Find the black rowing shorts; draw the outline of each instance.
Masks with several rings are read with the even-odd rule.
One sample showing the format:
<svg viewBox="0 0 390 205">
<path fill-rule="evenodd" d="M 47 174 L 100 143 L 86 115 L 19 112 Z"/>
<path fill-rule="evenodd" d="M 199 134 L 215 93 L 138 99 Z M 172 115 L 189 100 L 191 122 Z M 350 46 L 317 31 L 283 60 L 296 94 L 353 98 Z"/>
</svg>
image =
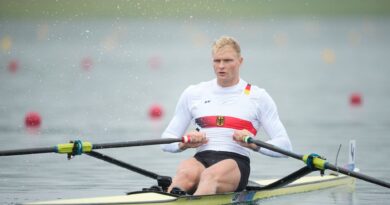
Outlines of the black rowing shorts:
<svg viewBox="0 0 390 205">
<path fill-rule="evenodd" d="M 245 189 L 248 183 L 248 180 L 250 172 L 250 159 L 247 157 L 236 153 L 230 152 L 220 151 L 216 151 L 206 150 L 208 151 L 203 151 L 195 154 L 194 158 L 204 165 L 207 168 L 223 160 L 228 159 L 233 159 L 237 164 L 239 168 L 241 174 L 241 178 L 238 186 L 236 190 L 235 189 L 236 192 L 241 191 Z"/>
</svg>

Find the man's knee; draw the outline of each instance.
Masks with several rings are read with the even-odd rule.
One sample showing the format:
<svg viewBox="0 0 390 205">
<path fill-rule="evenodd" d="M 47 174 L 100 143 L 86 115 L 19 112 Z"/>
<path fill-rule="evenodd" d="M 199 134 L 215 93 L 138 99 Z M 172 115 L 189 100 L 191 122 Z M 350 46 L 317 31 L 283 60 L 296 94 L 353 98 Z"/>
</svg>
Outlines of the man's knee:
<svg viewBox="0 0 390 205">
<path fill-rule="evenodd" d="M 216 173 L 210 170 L 206 169 L 207 170 L 203 171 L 200 177 L 200 181 L 211 182 L 209 183 L 213 182 L 217 182 L 218 183 L 220 178 L 222 177 L 220 176 Z"/>
<path fill-rule="evenodd" d="M 177 178 L 177 181 L 180 181 L 181 186 L 185 186 L 180 188 L 191 189 L 198 184 L 198 179 L 197 174 L 188 170 L 179 170 L 175 178 Z"/>
<path fill-rule="evenodd" d="M 234 174 L 230 173 L 228 174 L 219 172 L 215 170 L 210 169 L 206 169 L 201 175 L 199 185 L 204 183 L 205 185 L 214 187 L 216 191 L 216 192 L 220 192 L 233 191 L 237 188 L 238 185 L 240 180 L 240 176 L 239 172 Z M 234 170 L 231 171 L 234 172 Z"/>
</svg>

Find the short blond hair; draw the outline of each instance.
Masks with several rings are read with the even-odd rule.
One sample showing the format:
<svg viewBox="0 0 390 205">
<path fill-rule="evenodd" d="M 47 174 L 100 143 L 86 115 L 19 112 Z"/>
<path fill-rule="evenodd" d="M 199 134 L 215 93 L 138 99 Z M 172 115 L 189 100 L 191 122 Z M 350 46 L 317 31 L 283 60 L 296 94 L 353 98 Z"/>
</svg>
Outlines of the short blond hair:
<svg viewBox="0 0 390 205">
<path fill-rule="evenodd" d="M 212 46 L 212 54 L 213 54 L 222 48 L 226 46 L 229 46 L 233 48 L 237 53 L 240 58 L 241 56 L 241 49 L 239 44 L 233 37 L 227 36 L 222 36 L 214 42 Z"/>
</svg>

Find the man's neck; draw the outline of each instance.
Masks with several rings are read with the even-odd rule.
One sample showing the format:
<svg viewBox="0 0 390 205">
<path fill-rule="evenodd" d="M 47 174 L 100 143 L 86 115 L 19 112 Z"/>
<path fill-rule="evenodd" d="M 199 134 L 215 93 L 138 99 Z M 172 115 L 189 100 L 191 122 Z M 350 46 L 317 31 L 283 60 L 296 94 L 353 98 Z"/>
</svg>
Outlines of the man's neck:
<svg viewBox="0 0 390 205">
<path fill-rule="evenodd" d="M 233 81 L 226 82 L 218 80 L 217 78 L 217 81 L 218 85 L 222 87 L 231 87 L 237 85 L 239 83 L 240 79 L 238 79 L 240 78 L 236 79 Z"/>
</svg>

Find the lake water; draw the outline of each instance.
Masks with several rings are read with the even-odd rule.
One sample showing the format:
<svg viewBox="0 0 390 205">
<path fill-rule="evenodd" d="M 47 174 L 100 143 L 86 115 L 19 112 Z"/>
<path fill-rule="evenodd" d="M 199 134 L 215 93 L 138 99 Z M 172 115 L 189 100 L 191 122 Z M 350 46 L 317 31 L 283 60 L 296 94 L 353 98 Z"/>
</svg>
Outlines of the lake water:
<svg viewBox="0 0 390 205">
<path fill-rule="evenodd" d="M 152 21 L 138 20 L 34 21 L 0 20 L 1 51 L 0 90 L 0 150 L 51 146 L 77 139 L 98 143 L 158 138 L 169 121 L 180 93 L 190 84 L 208 80 L 214 77 L 211 65 L 210 46 L 213 40 L 224 34 L 232 35 L 240 41 L 244 58 L 241 77 L 251 83 L 267 89 L 277 104 L 280 116 L 289 133 L 295 152 L 303 154 L 315 152 L 327 157 L 329 161 L 334 162 L 339 145 L 343 144 L 337 164 L 347 163 L 348 140 L 353 139 L 357 140 L 357 164 L 362 173 L 390 182 L 390 166 L 388 162 L 390 142 L 390 88 L 388 79 L 390 75 L 390 26 L 388 18 L 269 18 L 233 21 L 188 19 L 180 21 L 168 20 Z M 48 199 L 117 195 L 151 186 L 155 181 L 83 154 L 69 161 L 65 155 L 53 154 L 0 157 L 0 204 L 11 204 Z M 388 204 L 390 200 L 390 190 L 358 180 L 354 189 L 344 187 L 262 200 L 261 204 L 345 204 L 349 205 Z M 106 149 L 100 152 L 160 174 L 172 176 L 179 161 L 193 155 L 193 150 L 178 154 L 163 153 L 158 146 Z M 292 159 L 275 159 L 260 155 L 252 155 L 252 179 L 281 177 L 303 166 L 302 162 Z M 24 128 L 24 115 L 30 111 L 38 111 L 43 118 L 40 130 L 29 130 Z M 149 120 L 148 109 L 152 104 L 158 104 L 165 110 L 161 120 Z M 349 97 L 356 92 L 362 96 L 362 106 L 350 106 Z M 11 72 L 8 65 L 14 59 L 16 72 Z M 266 135 L 260 134 L 260 139 L 266 139 Z"/>
</svg>

